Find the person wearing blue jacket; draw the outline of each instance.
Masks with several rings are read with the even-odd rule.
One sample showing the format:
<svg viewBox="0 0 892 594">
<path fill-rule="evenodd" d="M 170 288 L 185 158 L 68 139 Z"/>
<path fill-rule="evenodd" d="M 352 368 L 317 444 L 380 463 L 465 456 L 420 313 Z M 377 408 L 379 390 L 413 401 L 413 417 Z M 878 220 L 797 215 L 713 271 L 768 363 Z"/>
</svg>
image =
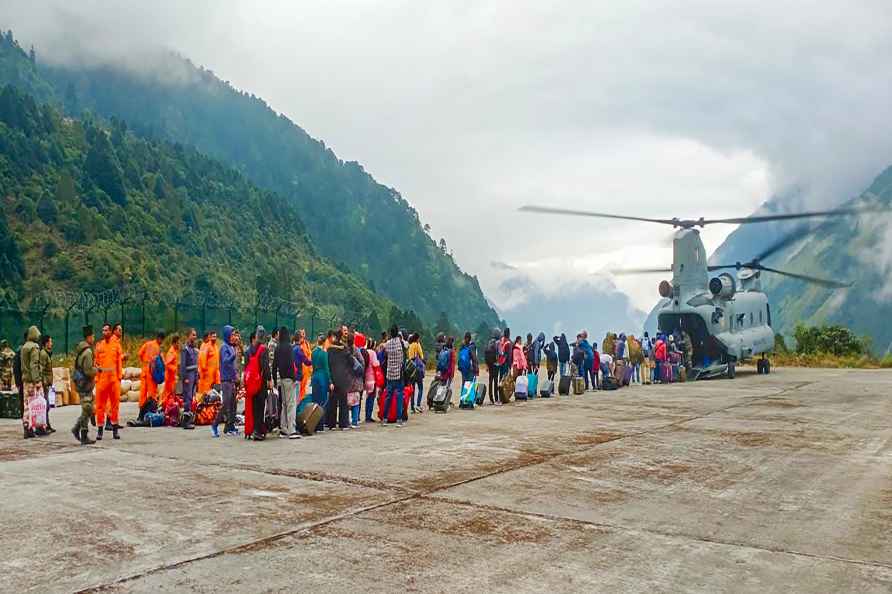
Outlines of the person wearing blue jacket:
<svg viewBox="0 0 892 594">
<path fill-rule="evenodd" d="M 582 377 L 584 378 L 585 388 L 587 391 L 589 388 L 591 373 L 594 362 L 594 350 L 587 339 L 587 333 L 584 329 L 581 334 L 581 338 L 579 345 L 584 353 L 583 367 L 581 371 Z M 591 386 L 594 388 L 597 386 Z"/>
<path fill-rule="evenodd" d="M 236 427 L 236 386 L 238 381 L 237 362 L 238 355 L 235 346 L 234 327 L 227 325 L 222 328 L 222 342 L 219 355 L 222 398 L 222 405 L 211 427 L 212 434 L 215 438 L 220 436 L 219 427 L 220 421 L 224 422 L 224 435 L 238 437 L 239 433 Z"/>
</svg>

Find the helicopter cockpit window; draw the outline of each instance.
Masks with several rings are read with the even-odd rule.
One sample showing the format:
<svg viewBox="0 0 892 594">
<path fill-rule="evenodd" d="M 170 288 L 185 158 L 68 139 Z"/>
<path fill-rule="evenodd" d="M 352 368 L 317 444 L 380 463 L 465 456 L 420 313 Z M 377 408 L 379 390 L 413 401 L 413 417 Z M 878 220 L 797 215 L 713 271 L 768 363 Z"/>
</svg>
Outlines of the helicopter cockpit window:
<svg viewBox="0 0 892 594">
<path fill-rule="evenodd" d="M 741 328 L 743 327 L 745 318 L 745 314 L 738 314 L 737 317 L 737 326 Z"/>
</svg>

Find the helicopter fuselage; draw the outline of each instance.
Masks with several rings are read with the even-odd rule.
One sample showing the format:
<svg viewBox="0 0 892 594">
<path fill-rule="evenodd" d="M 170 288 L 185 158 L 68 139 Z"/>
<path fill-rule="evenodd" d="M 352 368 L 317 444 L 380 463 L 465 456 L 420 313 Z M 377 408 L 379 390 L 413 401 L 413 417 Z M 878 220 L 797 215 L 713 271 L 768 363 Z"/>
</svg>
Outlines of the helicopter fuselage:
<svg viewBox="0 0 892 594">
<path fill-rule="evenodd" d="M 690 228 L 677 231 L 673 243 L 673 276 L 671 286 L 657 312 L 658 328 L 663 332 L 686 331 L 691 338 L 693 350 L 691 363 L 696 376 L 705 377 L 723 372 L 727 365 L 773 349 L 774 333 L 771 327 L 771 313 L 766 294 L 762 292 L 758 273 L 747 272 L 736 279 L 727 273 L 720 276 L 715 292 L 710 289 L 706 252 L 698 231 Z"/>
</svg>

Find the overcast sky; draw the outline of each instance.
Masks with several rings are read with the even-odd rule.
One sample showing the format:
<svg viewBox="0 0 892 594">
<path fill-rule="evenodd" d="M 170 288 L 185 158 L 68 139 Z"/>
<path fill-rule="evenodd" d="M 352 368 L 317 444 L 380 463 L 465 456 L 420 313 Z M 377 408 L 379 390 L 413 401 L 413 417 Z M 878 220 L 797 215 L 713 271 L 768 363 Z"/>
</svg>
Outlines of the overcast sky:
<svg viewBox="0 0 892 594">
<path fill-rule="evenodd" d="M 25 44 L 34 42 L 44 60 L 125 60 L 138 66 L 143 49 L 158 44 L 178 51 L 237 86 L 260 96 L 335 150 L 341 158 L 360 161 L 379 181 L 396 188 L 415 205 L 436 239 L 444 237 L 461 266 L 476 275 L 496 303 L 507 301 L 496 289 L 510 270 L 490 266 L 493 260 L 524 268 L 548 291 L 607 267 L 669 264 L 672 251 L 660 246 L 668 231 L 657 226 L 542 217 L 514 212 L 519 205 L 533 203 L 640 215 L 693 217 L 748 214 L 770 195 L 799 185 L 812 206 L 839 201 L 859 193 L 892 158 L 892 10 L 888 0 L 873 2 L 592 1 L 334 1 L 77 2 L 5 0 L 1 26 L 12 28 Z M 655 303 L 657 278 L 618 278 L 617 282 L 643 310 Z M 703 234 L 709 252 L 732 228 L 710 228 Z M 84 48 L 71 54 L 72 38 Z"/>
</svg>

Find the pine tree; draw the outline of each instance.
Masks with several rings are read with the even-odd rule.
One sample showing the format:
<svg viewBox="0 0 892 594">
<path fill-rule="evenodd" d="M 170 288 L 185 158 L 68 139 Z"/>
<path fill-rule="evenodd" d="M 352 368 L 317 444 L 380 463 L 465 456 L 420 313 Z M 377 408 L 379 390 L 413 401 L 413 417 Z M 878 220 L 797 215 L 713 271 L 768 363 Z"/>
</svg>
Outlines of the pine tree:
<svg viewBox="0 0 892 594">
<path fill-rule="evenodd" d="M 111 144 L 105 131 L 94 129 L 93 133 L 88 136 L 93 138 L 85 163 L 85 171 L 92 181 L 112 199 L 115 203 L 123 206 L 127 204 L 127 199 L 124 187 L 122 170 Z"/>
<path fill-rule="evenodd" d="M 48 226 L 52 226 L 56 223 L 58 214 L 58 208 L 52 196 L 48 193 L 44 193 L 37 203 L 37 213 L 41 220 Z"/>
</svg>

